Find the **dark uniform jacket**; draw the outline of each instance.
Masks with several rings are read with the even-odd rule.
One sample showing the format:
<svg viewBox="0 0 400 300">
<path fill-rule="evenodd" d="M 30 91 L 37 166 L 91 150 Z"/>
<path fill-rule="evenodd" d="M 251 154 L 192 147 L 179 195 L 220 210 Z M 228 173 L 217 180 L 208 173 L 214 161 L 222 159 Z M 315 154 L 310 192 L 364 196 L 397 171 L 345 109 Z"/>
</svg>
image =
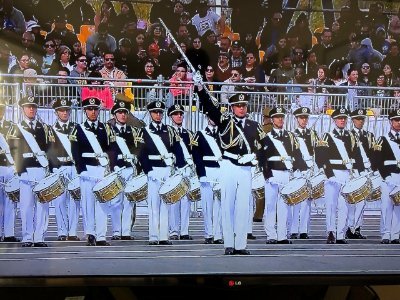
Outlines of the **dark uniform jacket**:
<svg viewBox="0 0 400 300">
<path fill-rule="evenodd" d="M 374 134 L 371 132 L 364 130 L 362 130 L 362 134 L 360 135 L 358 134 L 358 130 L 352 129 L 352 131 L 351 131 L 358 139 L 362 145 L 364 150 L 366 153 L 367 157 L 371 160 L 371 159 L 373 152 L 375 143 L 376 143 Z"/>
<path fill-rule="evenodd" d="M 0 134 L 2 134 L 4 138 L 5 140 L 7 136 L 7 134 L 12 127 L 12 123 L 11 122 L 6 120 L 2 120 L 1 122 L 0 120 Z M 0 153 L 0 166 L 10 166 L 10 164 L 7 158 L 5 153 Z M 3 148 L 2 150 L 4 150 Z"/>
<path fill-rule="evenodd" d="M 16 170 L 19 175 L 24 172 L 26 172 L 26 169 L 30 167 L 42 167 L 35 157 L 28 157 L 24 158 L 23 155 L 25 153 L 32 153 L 32 150 L 23 136 L 16 124 L 15 123 L 9 132 L 8 132 L 7 136 L 7 140 L 10 147 L 10 151 L 15 163 Z M 48 125 L 44 124 L 39 121 L 36 121 L 36 127 L 32 130 L 30 126 L 23 120 L 21 123 L 23 129 L 24 129 L 33 135 L 42 152 L 43 151 L 46 153 L 50 145 L 50 143 L 54 142 L 54 136 L 52 136 L 51 132 Z M 49 161 L 49 165 L 50 171 L 52 168 L 51 161 Z"/>
<path fill-rule="evenodd" d="M 219 147 L 219 139 L 217 131 L 215 135 L 213 135 L 209 127 L 205 127 L 207 128 L 202 132 L 198 131 L 194 137 L 192 144 L 192 152 L 193 158 L 196 168 L 196 172 L 199 178 L 205 176 L 206 176 L 206 167 L 211 168 L 216 168 L 221 166 L 218 161 L 203 160 L 203 156 L 215 156 L 209 144 L 203 134 L 203 132 L 214 139 Z"/>
<path fill-rule="evenodd" d="M 316 162 L 319 168 L 324 168 L 325 174 L 328 178 L 334 176 L 333 169 L 341 170 L 345 170 L 347 169 L 345 164 L 332 164 L 329 160 L 342 160 L 342 158 L 337 147 L 329 133 L 324 133 L 322 140 L 318 144 L 316 150 Z M 356 138 L 350 131 L 344 130 L 343 136 L 340 135 L 336 128 L 332 132 L 333 135 L 344 142 L 344 145 L 350 159 L 354 159 L 353 168 L 361 172 L 365 170 L 363 161 L 360 150 L 357 143 Z"/>
<path fill-rule="evenodd" d="M 185 165 L 185 161 L 181 146 L 180 145 L 180 137 L 172 126 L 162 124 L 160 131 L 158 131 L 153 125 L 153 123 L 150 123 L 149 128 L 150 132 L 160 136 L 168 152 L 169 153 L 173 153 L 175 156 L 175 165 L 177 168 L 181 168 Z M 155 167 L 166 167 L 165 161 L 161 160 L 150 160 L 148 155 L 160 155 L 160 154 L 155 144 L 146 129 L 141 128 L 138 138 L 138 140 L 140 142 L 139 159 L 142 166 L 144 172 L 147 174 Z"/>
<path fill-rule="evenodd" d="M 384 179 L 392 173 L 400 173 L 400 168 L 398 164 L 384 165 L 384 162 L 390 160 L 396 160 L 395 156 L 391 147 L 386 137 L 382 136 L 375 143 L 373 154 L 373 158 L 371 162 L 372 164 L 372 168 L 379 170 L 381 175 Z M 388 134 L 389 139 L 394 142 L 400 147 L 400 141 L 396 139 L 396 137 L 390 131 Z"/>
<path fill-rule="evenodd" d="M 69 137 L 70 137 L 73 158 L 75 162 L 78 174 L 82 172 L 87 170 L 86 165 L 99 166 L 99 162 L 96 158 L 86 157 L 82 157 L 82 153 L 95 153 L 80 125 L 75 127 L 75 128 Z M 115 137 L 113 132 L 110 126 L 101 122 L 98 122 L 98 127 L 93 131 L 87 120 L 83 123 L 86 130 L 93 132 L 96 136 L 99 143 L 104 153 L 108 154 L 109 160 L 109 164 L 110 170 L 114 169 L 116 157 L 115 152 L 112 150 L 115 149 L 112 144 L 115 143 Z"/>
<path fill-rule="evenodd" d="M 54 143 L 51 144 L 48 150 L 48 157 L 52 164 L 54 168 L 58 168 L 62 166 L 69 166 L 74 164 L 73 158 L 69 156 L 58 136 L 55 131 L 60 132 L 58 133 L 65 134 L 69 139 L 69 136 L 73 131 L 77 125 L 77 124 L 73 122 L 69 122 L 65 131 L 60 125 L 57 121 L 54 126 L 50 128 L 54 137 Z"/>
<path fill-rule="evenodd" d="M 294 133 L 297 138 L 301 138 L 304 140 L 307 147 L 308 151 L 310 155 L 314 155 L 314 151 L 316 144 L 317 146 L 318 139 L 318 135 L 316 131 L 308 128 L 306 128 L 304 134 L 301 134 L 299 127 L 294 130 Z"/>
<path fill-rule="evenodd" d="M 137 157 L 139 152 L 138 141 L 138 137 L 139 129 L 129 125 L 125 125 L 125 130 L 123 134 L 115 124 L 112 128 L 116 136 L 120 137 L 124 139 L 130 151 L 130 153 L 136 156 L 132 161 L 134 165 L 132 165 L 130 161 L 123 158 L 118 158 L 119 155 L 122 155 L 122 152 L 117 143 L 113 144 L 116 146 L 115 152 L 117 156 L 116 165 L 121 168 L 124 167 L 128 168 L 133 167 L 136 169 L 136 174 L 140 173 L 142 169 L 140 165 Z"/>
<path fill-rule="evenodd" d="M 272 139 L 276 139 L 282 142 L 288 156 L 292 158 L 293 170 L 294 171 L 298 170 L 302 171 L 307 170 L 307 166 L 305 162 L 302 157 L 300 150 L 298 141 L 294 134 L 284 129 L 282 138 L 278 136 L 275 130 L 271 130 Z M 271 138 L 267 134 L 266 141 L 266 145 L 263 150 L 262 160 L 264 177 L 267 179 L 272 177 L 272 170 L 288 170 L 285 164 L 286 163 L 282 161 L 268 160 L 274 156 L 281 156 L 274 144 Z"/>
<path fill-rule="evenodd" d="M 230 160 L 233 164 L 243 166 L 252 166 L 251 162 L 244 164 L 239 164 L 238 160 L 229 157 L 223 154 L 227 151 L 232 154 L 241 156 L 253 153 L 255 154 L 260 161 L 260 151 L 264 145 L 266 135 L 261 126 L 258 122 L 246 118 L 245 124 L 242 130 L 251 150 L 249 152 L 241 134 L 238 129 L 238 120 L 231 114 L 222 114 L 219 105 L 213 102 L 209 95 L 203 90 L 198 92 L 200 101 L 203 106 L 203 110 L 215 124 L 218 128 L 219 138 L 222 151 L 223 157 Z"/>
</svg>

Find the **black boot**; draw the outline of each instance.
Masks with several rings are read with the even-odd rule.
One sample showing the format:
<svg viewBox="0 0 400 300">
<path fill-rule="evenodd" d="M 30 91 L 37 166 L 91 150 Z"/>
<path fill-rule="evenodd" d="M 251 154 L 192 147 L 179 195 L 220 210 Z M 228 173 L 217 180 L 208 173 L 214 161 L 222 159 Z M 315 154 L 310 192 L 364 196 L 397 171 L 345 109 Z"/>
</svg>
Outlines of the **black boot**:
<svg viewBox="0 0 400 300">
<path fill-rule="evenodd" d="M 357 229 L 356 227 L 354 234 L 353 233 L 353 238 L 358 239 L 366 239 L 366 236 L 362 235 L 360 231 L 360 227 L 358 227 Z"/>
</svg>

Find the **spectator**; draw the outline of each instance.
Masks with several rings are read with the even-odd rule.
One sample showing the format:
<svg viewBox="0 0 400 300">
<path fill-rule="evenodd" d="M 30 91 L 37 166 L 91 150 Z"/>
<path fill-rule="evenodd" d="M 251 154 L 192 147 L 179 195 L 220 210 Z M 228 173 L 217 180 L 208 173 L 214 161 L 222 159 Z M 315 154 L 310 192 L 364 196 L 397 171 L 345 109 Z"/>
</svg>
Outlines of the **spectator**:
<svg viewBox="0 0 400 300">
<path fill-rule="evenodd" d="M 224 52 L 220 52 L 218 59 L 218 62 L 215 68 L 215 78 L 218 82 L 222 82 L 226 80 L 231 77 L 231 68 L 228 53 Z"/>
<path fill-rule="evenodd" d="M 18 49 L 18 53 L 19 52 L 29 53 L 32 58 L 33 59 L 37 62 L 36 65 L 41 60 L 43 52 L 43 48 L 44 42 L 39 47 L 35 42 L 36 36 L 31 32 L 28 32 L 28 31 L 23 33 L 21 40 L 21 45 Z"/>
<path fill-rule="evenodd" d="M 70 80 L 71 84 L 79 85 L 83 85 L 87 84 L 87 83 L 86 79 L 79 79 L 77 78 L 81 78 L 88 77 L 89 73 L 88 69 L 87 68 L 87 60 L 86 55 L 82 54 L 76 58 L 75 67 L 72 71 L 71 70 L 70 77 L 76 77 L 77 79 L 72 79 Z"/>
<path fill-rule="evenodd" d="M 187 82 L 191 81 L 191 77 L 188 73 L 187 67 L 186 64 L 181 63 L 183 64 L 178 65 L 176 71 L 172 76 L 169 81 L 170 83 L 170 92 L 174 97 L 175 101 L 173 102 L 179 101 L 177 102 L 184 105 L 188 105 L 188 97 L 190 94 L 190 88 L 194 85 L 190 83 Z"/>
<path fill-rule="evenodd" d="M 49 75 L 53 75 L 57 74 L 60 69 L 63 68 L 67 68 L 70 73 L 73 69 L 73 65 L 70 64 L 70 56 L 71 50 L 67 46 L 63 45 L 57 50 L 56 58 L 53 61 L 49 71 Z"/>
<path fill-rule="evenodd" d="M 50 1 L 46 0 L 39 0 L 34 8 L 34 15 L 38 20 L 38 22 L 42 27 L 44 31 L 49 32 L 51 31 L 52 24 L 54 20 L 57 16 L 65 16 L 65 12 L 64 8 L 62 4 L 59 0 L 54 0 Z"/>
<path fill-rule="evenodd" d="M 269 47 L 265 53 L 262 64 L 265 72 L 268 76 L 270 75 L 272 70 L 275 69 L 279 68 L 280 60 L 280 55 L 283 53 L 287 53 L 291 52 L 287 44 L 287 39 L 285 35 L 281 35 L 283 36 L 279 37 L 277 45 L 272 45 Z"/>
<path fill-rule="evenodd" d="M 308 78 L 316 78 L 317 76 L 318 68 L 319 66 L 317 62 L 317 56 L 315 52 L 312 49 L 306 52 L 306 59 L 305 68 L 306 74 Z"/>
<path fill-rule="evenodd" d="M 241 43 L 239 43 L 241 42 L 237 40 L 232 42 L 231 51 L 230 64 L 232 68 L 241 68 L 244 66 L 245 62 L 245 54 Z"/>
<path fill-rule="evenodd" d="M 399 81 L 398 74 L 398 73 L 393 72 L 392 68 L 390 64 L 385 64 L 383 67 L 383 73 L 385 77 L 385 86 L 389 87 L 393 85 L 395 83 Z"/>
<path fill-rule="evenodd" d="M 108 51 L 104 53 L 104 67 L 99 71 L 103 79 L 105 79 L 104 84 L 107 84 L 113 86 L 126 86 L 127 84 L 126 82 L 122 81 L 117 81 L 119 80 L 123 80 L 127 78 L 123 71 L 115 67 L 115 58 L 113 53 L 109 51 Z M 106 81 L 108 80 L 112 79 L 111 80 L 113 81 Z"/>
<path fill-rule="evenodd" d="M 186 55 L 189 60 L 195 69 L 197 72 L 197 70 L 201 72 L 201 74 L 204 74 L 204 71 L 206 67 L 210 62 L 210 60 L 208 54 L 205 49 L 203 49 L 202 45 L 202 41 L 200 36 L 197 36 L 193 38 L 192 43 L 192 47 L 191 47 L 186 51 Z"/>
<path fill-rule="evenodd" d="M 332 30 L 329 28 L 324 28 L 321 34 L 321 38 L 320 42 L 319 42 L 312 47 L 312 49 L 315 53 L 317 58 L 317 62 L 322 65 L 330 65 L 330 64 L 336 56 L 335 52 L 336 50 L 332 42 Z"/>
<path fill-rule="evenodd" d="M 135 78 L 135 71 L 139 66 L 138 60 L 136 59 L 134 55 L 132 55 L 132 44 L 130 40 L 126 38 L 123 38 L 119 40 L 118 44 L 118 48 L 116 52 L 114 53 L 115 61 L 115 66 L 119 69 L 123 71 L 125 75 L 129 78 Z"/>
<path fill-rule="evenodd" d="M 270 77 L 269 78 L 268 83 L 275 84 L 285 84 L 294 79 L 294 69 L 292 63 L 291 55 L 288 51 L 287 53 L 283 53 L 281 54 L 280 63 L 279 67 L 272 72 Z M 268 89 L 270 91 L 283 91 L 286 89 L 283 87 L 269 86 Z"/>
<path fill-rule="evenodd" d="M 293 50 L 292 55 L 292 61 L 293 67 L 297 68 L 298 67 L 304 69 L 305 69 L 304 52 L 304 51 L 300 46 L 296 46 Z"/>
<path fill-rule="evenodd" d="M 13 0 L 3 0 L 3 4 L 4 22 L 4 28 L 7 28 L 7 30 L 12 31 L 16 36 L 20 36 L 25 32 L 26 28 L 25 19 L 23 13 L 19 10 L 15 8 L 13 4 Z"/>
<path fill-rule="evenodd" d="M 392 66 L 394 72 L 398 74 L 400 74 L 400 57 L 399 44 L 395 41 L 394 41 L 390 44 L 387 56 L 383 59 L 382 64 L 383 67 L 386 64 L 390 64 L 388 65 Z"/>
<path fill-rule="evenodd" d="M 284 36 L 286 32 L 287 27 L 286 29 L 282 24 L 282 16 L 281 12 L 275 11 L 272 16 L 271 20 L 268 20 L 266 25 L 263 27 L 260 38 L 260 49 L 266 51 L 267 53 L 267 49 L 272 46 L 277 46 L 278 44 L 279 39 Z"/>
<path fill-rule="evenodd" d="M 146 45 L 155 44 L 159 47 L 161 51 L 166 50 L 168 47 L 169 43 L 167 42 L 165 34 L 163 29 L 160 23 L 153 23 L 148 29 L 146 38 L 145 43 Z"/>
<path fill-rule="evenodd" d="M 70 63 L 71 65 L 75 65 L 77 59 L 83 54 L 82 51 L 81 42 L 78 40 L 77 39 L 74 43 L 72 49 L 71 47 L 70 59 Z"/>
<path fill-rule="evenodd" d="M 214 67 L 212 65 L 208 65 L 205 71 L 204 82 L 206 85 L 209 91 L 213 92 L 214 91 L 219 91 L 221 87 L 219 84 L 214 84 L 212 83 L 217 82 L 216 78 L 214 77 L 215 73 Z M 214 96 L 216 96 L 215 94 Z"/>
<path fill-rule="evenodd" d="M 161 18 L 165 23 L 169 19 L 173 12 L 174 5 L 173 1 L 169 0 L 161 0 L 159 1 L 154 3 L 152 6 L 150 13 L 150 23 L 153 24 L 159 22 L 159 18 Z"/>
<path fill-rule="evenodd" d="M 202 47 L 206 52 L 208 55 L 209 62 L 212 64 L 216 64 L 217 62 L 218 57 L 219 53 L 219 47 L 217 43 L 217 39 L 215 33 L 209 30 L 204 35 L 202 39 Z"/>
<path fill-rule="evenodd" d="M 88 77 L 93 78 L 99 78 L 99 80 L 93 79 L 88 81 L 89 85 L 82 88 L 81 97 L 82 100 L 86 99 L 90 97 L 96 97 L 100 99 L 102 103 L 102 107 L 107 109 L 111 109 L 112 108 L 114 103 L 113 99 L 113 95 L 112 91 L 109 86 L 103 86 L 103 80 L 101 80 L 102 75 L 101 75 L 99 71 L 93 71 L 89 73 Z"/>
<path fill-rule="evenodd" d="M 18 58 L 17 64 L 11 67 L 9 73 L 14 75 L 23 74 L 24 70 L 25 70 L 32 67 L 31 66 L 30 57 L 28 53 L 21 53 L 19 57 Z M 22 82 L 22 78 L 20 77 L 15 77 L 15 82 Z"/>
<path fill-rule="evenodd" d="M 295 25 L 288 30 L 288 34 L 291 35 L 296 36 L 298 41 L 298 46 L 305 51 L 311 49 L 312 43 L 312 34 L 309 27 L 309 24 L 307 15 L 303 12 L 298 16 L 298 17 L 295 22 Z"/>
<path fill-rule="evenodd" d="M 346 88 L 348 89 L 344 88 L 339 89 L 338 93 L 347 93 L 347 95 L 345 103 L 338 103 L 339 107 L 346 105 L 346 107 L 350 109 L 352 111 L 359 108 L 360 106 L 360 99 L 357 98 L 357 96 L 365 96 L 369 93 L 360 87 L 366 86 L 364 84 L 358 81 L 358 70 L 351 67 L 347 72 L 347 77 L 348 75 L 347 81 L 339 85 L 341 87 L 348 87 Z"/>
<path fill-rule="evenodd" d="M 116 14 L 115 9 L 111 1 L 109 0 L 104 0 L 101 5 L 100 10 L 100 14 L 96 14 L 94 18 L 94 22 L 97 32 L 99 29 L 99 25 L 102 24 L 107 24 L 107 29 L 111 32 L 113 32 L 113 27 L 115 23 L 116 19 Z"/>
<path fill-rule="evenodd" d="M 199 36 L 202 37 L 207 30 L 211 30 L 217 35 L 224 32 L 225 19 L 214 12 L 208 9 L 207 1 L 203 0 L 199 0 L 197 8 L 197 13 L 192 18 L 192 23 L 196 28 Z"/>
<path fill-rule="evenodd" d="M 95 13 L 91 5 L 86 2 L 88 1 L 82 0 L 75 0 L 68 4 L 65 8 L 65 12 L 66 18 L 70 24 L 75 28 L 75 32 L 79 32 L 81 25 L 92 24 L 94 23 L 94 19 Z"/>
<path fill-rule="evenodd" d="M 121 11 L 120 13 L 116 18 L 114 26 L 114 31 L 111 32 L 112 35 L 118 39 L 122 38 L 123 32 L 122 32 L 126 26 L 128 24 L 132 23 L 137 24 L 138 20 L 132 4 L 130 1 L 125 1 L 121 2 Z"/>
<path fill-rule="evenodd" d="M 264 15 L 259 13 L 260 8 L 263 1 L 257 0 L 248 1 L 244 6 L 243 4 L 243 0 L 230 0 L 228 5 L 232 8 L 231 21 L 231 29 L 235 32 L 239 33 L 240 39 L 243 42 L 247 33 L 251 33 L 254 37 L 257 34 L 258 30 L 263 24 Z M 251 22 L 243 22 L 243 20 L 251 20 Z"/>
<path fill-rule="evenodd" d="M 114 37 L 108 33 L 108 27 L 107 23 L 103 23 L 99 24 L 97 32 L 93 34 L 87 39 L 86 44 L 86 55 L 89 60 L 91 60 L 94 55 L 94 50 L 96 46 L 99 42 L 105 42 L 109 50 L 113 53 L 114 53 L 117 48 L 116 43 L 116 41 Z"/>
<path fill-rule="evenodd" d="M 240 68 L 232 68 L 231 71 L 231 77 L 224 81 L 224 83 L 221 87 L 221 95 L 220 100 L 221 98 L 221 103 L 226 104 L 228 104 L 228 99 L 238 90 L 242 90 L 243 88 L 243 84 L 241 85 L 233 85 L 231 84 L 244 83 L 242 76 L 242 69 Z"/>
<path fill-rule="evenodd" d="M 90 70 L 88 71 L 99 71 L 104 65 L 104 54 L 110 51 L 109 50 L 107 47 L 107 44 L 104 42 L 99 42 L 96 46 L 94 53 L 95 54 L 90 61 L 88 69 Z"/>
<path fill-rule="evenodd" d="M 229 54 L 231 47 L 232 42 L 228 36 L 222 36 L 220 39 L 219 51 L 222 52 L 227 53 Z"/>
<path fill-rule="evenodd" d="M 73 103 L 78 103 L 76 89 L 72 86 L 70 84 L 67 78 L 66 77 L 70 76 L 70 73 L 68 69 L 64 67 L 61 67 L 55 75 L 59 77 L 54 81 L 55 85 L 51 86 L 50 87 L 51 90 L 52 100 L 59 98 L 63 99 L 67 98 L 73 100 Z"/>
<path fill-rule="evenodd" d="M 370 38 L 366 38 L 361 41 L 361 45 L 365 48 L 365 52 L 364 57 L 366 57 L 366 62 L 368 62 L 371 67 L 375 70 L 377 70 L 381 69 L 381 63 L 383 60 L 384 56 L 378 51 L 372 47 L 372 43 Z"/>
<path fill-rule="evenodd" d="M 329 70 L 327 66 L 325 65 L 319 65 L 317 73 L 317 77 L 315 81 L 316 87 L 317 85 L 316 92 L 319 93 L 325 93 L 323 94 L 329 93 L 333 93 L 335 89 L 331 88 L 325 86 L 335 86 L 335 83 L 328 77 L 329 75 Z M 323 86 L 325 87 L 320 87 Z"/>
<path fill-rule="evenodd" d="M 376 78 L 375 85 L 377 89 L 373 89 L 372 91 L 372 95 L 376 97 L 390 97 L 391 95 L 390 90 L 384 88 L 388 87 L 387 86 L 385 80 L 385 75 L 383 71 L 382 71 L 380 72 L 379 72 L 377 77 Z"/>
<path fill-rule="evenodd" d="M 54 60 L 55 60 L 56 54 L 55 56 L 56 48 L 56 44 L 54 40 L 50 39 L 46 39 L 46 41 L 43 47 L 45 52 L 43 57 L 42 60 L 41 68 L 42 74 L 47 75 Z"/>
<path fill-rule="evenodd" d="M 265 83 L 265 75 L 264 71 L 260 65 L 259 66 L 258 61 L 255 53 L 253 52 L 247 52 L 246 55 L 245 60 L 246 58 L 246 63 L 243 69 L 243 77 L 245 82 L 248 83 Z M 252 90 L 259 90 L 262 88 L 260 87 L 252 87 L 251 91 Z"/>
<path fill-rule="evenodd" d="M 364 63 L 361 67 L 361 69 L 359 75 L 359 81 L 366 85 L 366 86 L 370 86 L 374 85 L 373 74 L 371 73 L 371 69 L 369 64 L 368 63 Z"/>
<path fill-rule="evenodd" d="M 46 39 L 53 39 L 53 40 L 60 36 L 61 39 L 61 44 L 68 46 L 71 50 L 73 43 L 77 40 L 77 36 L 70 30 L 66 27 L 67 22 L 65 18 L 66 17 L 59 15 L 61 16 L 57 16 L 54 20 L 54 29 L 51 31 L 46 35 Z"/>
</svg>

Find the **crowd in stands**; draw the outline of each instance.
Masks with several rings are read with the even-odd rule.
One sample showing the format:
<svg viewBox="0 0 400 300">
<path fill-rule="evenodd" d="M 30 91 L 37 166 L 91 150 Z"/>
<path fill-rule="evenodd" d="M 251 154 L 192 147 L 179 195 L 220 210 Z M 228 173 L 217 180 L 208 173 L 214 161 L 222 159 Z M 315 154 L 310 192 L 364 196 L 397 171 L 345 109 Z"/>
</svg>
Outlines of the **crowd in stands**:
<svg viewBox="0 0 400 300">
<path fill-rule="evenodd" d="M 318 32 L 311 32 L 308 13 L 302 12 L 298 13 L 282 8 L 284 1 L 249 1 L 229 0 L 228 4 L 231 9 L 231 31 L 237 33 L 239 38 L 232 41 L 226 33 L 225 17 L 217 14 L 205 0 L 182 1 L 178 0 L 162 0 L 153 4 L 148 22 L 137 18 L 131 1 L 121 1 L 120 14 L 116 13 L 112 0 L 104 0 L 98 15 L 85 0 L 75 0 L 65 8 L 59 1 L 2 0 L 0 13 L 1 35 L 0 52 L 0 73 L 23 74 L 53 75 L 66 74 L 73 77 L 101 77 L 107 79 L 155 79 L 160 75 L 170 80 L 172 86 L 181 86 L 180 81 L 191 81 L 192 71 L 158 18 L 163 20 L 179 46 L 185 53 L 195 70 L 200 70 L 205 82 L 238 83 L 273 83 L 286 84 L 290 83 L 328 85 L 380 87 L 384 89 L 367 91 L 375 96 L 392 96 L 391 91 L 383 88 L 398 86 L 400 73 L 400 13 L 391 15 L 384 13 L 384 2 L 371 2 L 368 10 L 360 10 L 356 1 L 348 1 L 349 5 L 341 7 L 339 17 L 335 18 L 333 12 L 325 15 L 325 27 Z M 95 25 L 95 31 L 82 46 L 77 35 L 82 25 Z M 256 87 L 247 88 L 252 90 L 289 91 L 287 87 Z M 225 102 L 232 91 L 231 87 L 222 85 L 221 101 Z M 219 85 L 208 84 L 210 89 L 220 89 Z M 332 92 L 334 88 L 326 89 L 315 92 Z M 300 88 L 297 92 L 308 92 L 307 88 Z M 78 78 L 69 83 L 80 83 Z M 183 92 L 175 89 L 174 95 Z"/>
</svg>

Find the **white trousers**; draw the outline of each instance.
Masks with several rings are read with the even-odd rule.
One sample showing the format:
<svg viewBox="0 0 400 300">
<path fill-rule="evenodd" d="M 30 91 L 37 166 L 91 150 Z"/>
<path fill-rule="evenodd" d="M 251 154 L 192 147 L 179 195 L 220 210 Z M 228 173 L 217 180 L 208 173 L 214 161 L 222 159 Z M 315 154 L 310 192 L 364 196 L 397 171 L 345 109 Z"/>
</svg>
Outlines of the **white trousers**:
<svg viewBox="0 0 400 300">
<path fill-rule="evenodd" d="M 307 199 L 289 208 L 289 213 L 291 216 L 290 220 L 291 220 L 289 229 L 291 234 L 306 233 L 308 234 L 309 230 L 310 216 L 311 204 L 312 200 Z"/>
<path fill-rule="evenodd" d="M 348 211 L 346 201 L 340 192 L 343 185 L 349 180 L 350 176 L 350 172 L 347 170 L 334 170 L 334 176 L 325 182 L 326 215 L 326 226 L 327 232 L 331 231 L 336 233 L 336 238 L 340 240 L 344 239 L 347 228 L 346 224 Z"/>
<path fill-rule="evenodd" d="M 49 207 L 49 203 L 40 203 L 36 198 L 32 191 L 36 183 L 45 178 L 45 169 L 40 167 L 34 168 L 27 168 L 27 172 L 22 173 L 20 176 L 20 208 L 21 220 L 22 238 L 22 242 L 32 242 L 36 243 L 40 242 L 44 242 L 44 236 L 47 230 L 48 225 Z"/>
<path fill-rule="evenodd" d="M 395 206 L 393 202 L 389 196 L 390 192 L 393 190 L 394 186 L 391 184 L 383 181 L 381 187 L 382 192 L 381 201 L 381 231 L 382 239 L 388 239 L 390 240 L 399 239 L 400 227 L 400 206 Z M 396 184 L 400 185 L 400 174 L 396 174 L 392 173 L 391 177 L 393 177 Z"/>
<path fill-rule="evenodd" d="M 123 191 L 120 195 L 121 200 L 121 217 L 120 215 L 121 223 L 121 227 L 120 231 L 122 236 L 131 236 L 131 232 L 133 225 L 134 215 L 135 209 L 134 209 L 136 204 L 128 200 Z M 133 174 L 133 169 L 134 168 L 131 167 L 124 169 L 121 172 L 122 177 L 126 180 Z"/>
<path fill-rule="evenodd" d="M 156 180 L 148 179 L 148 204 L 149 226 L 149 241 L 163 241 L 168 240 L 168 218 L 169 208 L 167 204 L 162 200 L 159 194 L 159 190 L 161 186 L 163 181 L 170 177 L 170 167 L 153 167 L 157 177 Z"/>
<path fill-rule="evenodd" d="M 180 199 L 181 200 L 173 204 L 169 205 L 169 236 L 175 235 L 179 236 L 180 235 L 189 235 L 189 222 L 190 216 L 191 202 L 186 195 Z"/>
<path fill-rule="evenodd" d="M 279 241 L 287 239 L 287 228 L 288 216 L 289 208 L 282 198 L 280 194 L 280 190 L 283 186 L 289 182 L 289 171 L 285 171 L 273 170 L 272 172 L 273 176 L 267 180 L 265 187 L 265 201 L 266 205 L 264 213 L 264 227 L 268 240 L 277 240 Z"/>
<path fill-rule="evenodd" d="M 16 204 L 10 200 L 4 189 L 4 185 L 0 184 L 0 239 L 4 233 L 4 237 L 10 237 L 15 236 L 15 218 Z M 14 171 L 13 167 L 5 166 L 0 166 L 0 183 L 6 183 L 10 179 L 14 176 Z"/>
<path fill-rule="evenodd" d="M 202 208 L 204 224 L 204 238 L 214 238 L 214 240 L 222 239 L 222 225 L 221 204 L 221 200 L 214 198 L 213 188 L 214 184 L 220 180 L 220 168 L 210 168 L 206 167 L 206 180 L 209 182 L 202 182 L 200 188 Z"/>
<path fill-rule="evenodd" d="M 232 247 L 237 250 L 242 250 L 246 248 L 247 244 L 247 234 L 250 202 L 251 184 L 252 183 L 251 170 L 251 166 L 239 166 L 235 165 L 228 160 L 223 160 L 221 163 L 221 199 L 222 223 L 224 242 L 224 248 Z"/>
<path fill-rule="evenodd" d="M 355 204 L 351 204 L 347 203 L 348 212 L 347 219 L 347 227 L 351 229 L 354 234 L 354 229 L 361 227 L 363 223 L 363 214 L 365 209 L 366 201 L 364 200 Z"/>
</svg>

